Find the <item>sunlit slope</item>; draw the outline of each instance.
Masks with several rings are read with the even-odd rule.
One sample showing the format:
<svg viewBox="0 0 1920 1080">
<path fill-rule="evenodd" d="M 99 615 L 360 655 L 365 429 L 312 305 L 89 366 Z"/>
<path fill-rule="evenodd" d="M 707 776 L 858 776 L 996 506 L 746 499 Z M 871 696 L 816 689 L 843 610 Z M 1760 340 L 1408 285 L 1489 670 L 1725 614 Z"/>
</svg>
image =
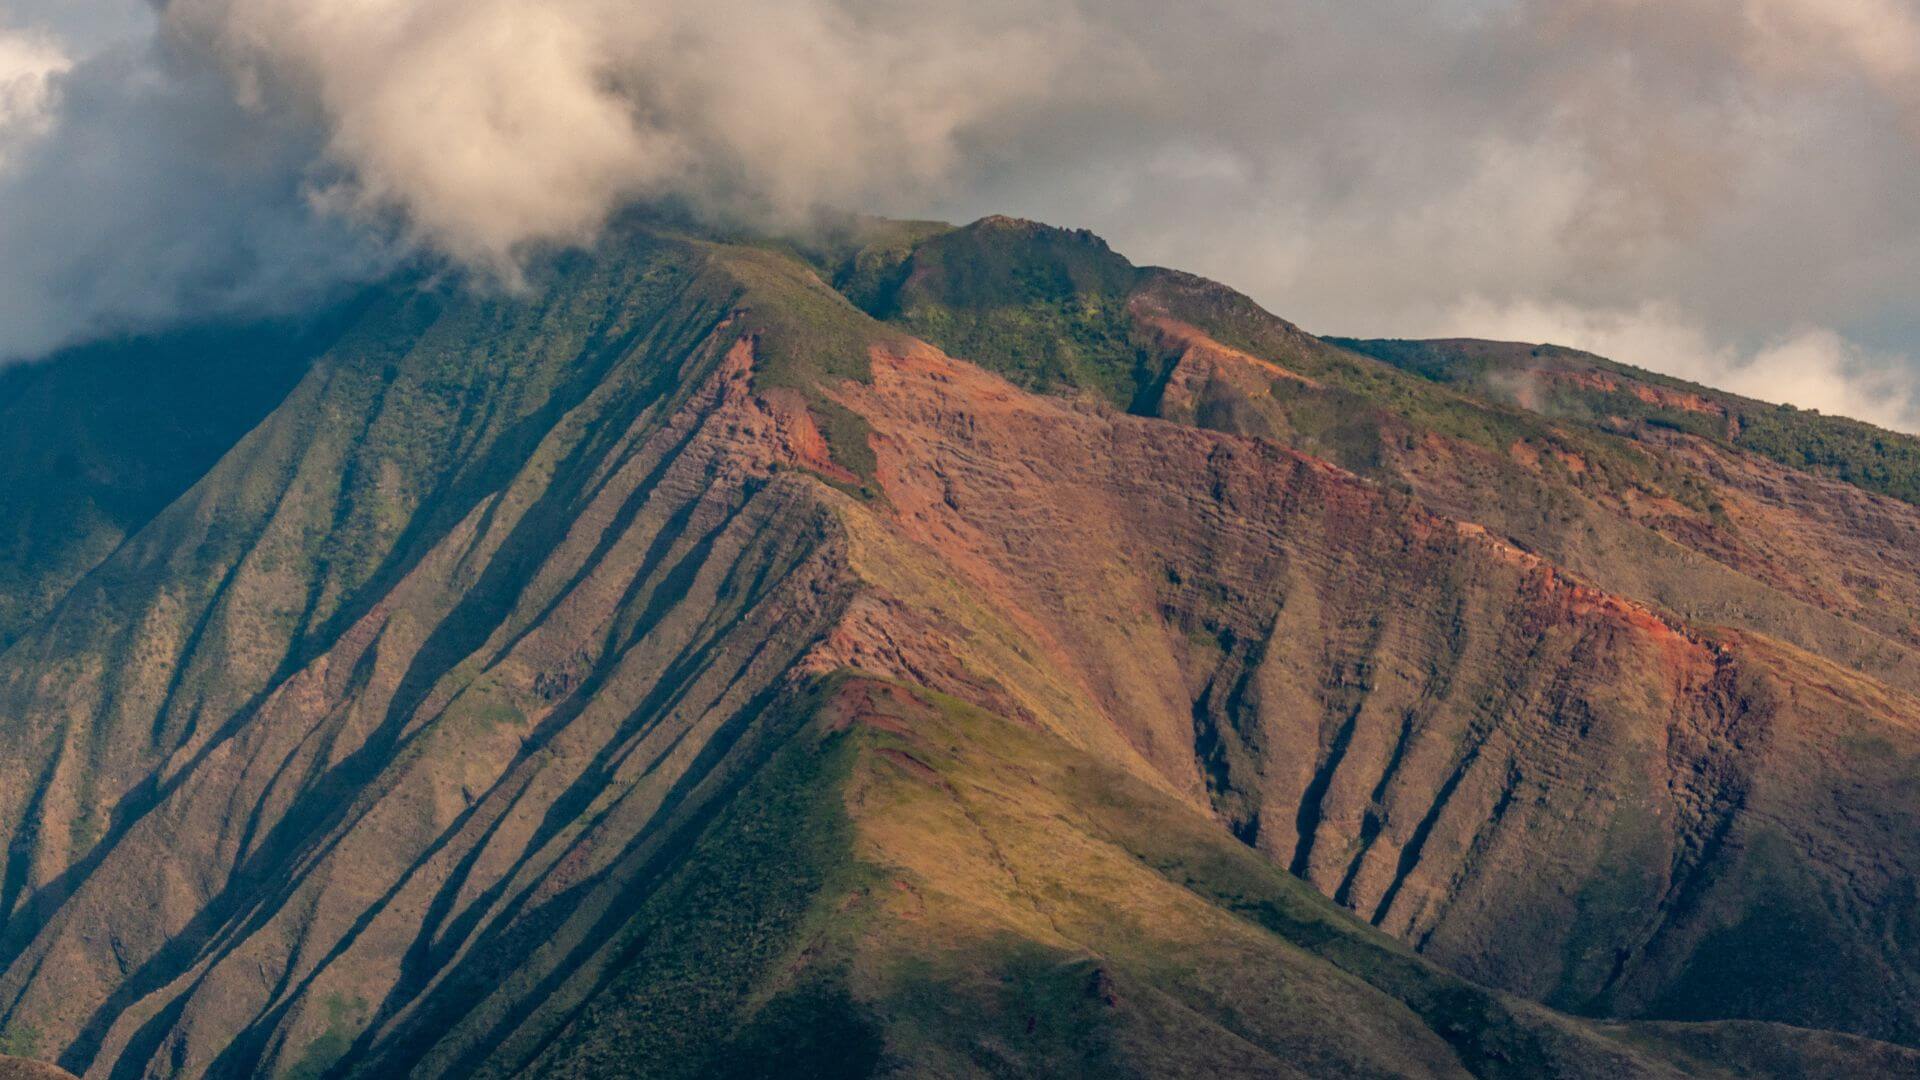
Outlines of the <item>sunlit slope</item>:
<svg viewBox="0 0 1920 1080">
<path fill-rule="evenodd" d="M 1846 657 L 1893 637 L 1675 543 L 1607 501 L 1696 474 L 1605 433 L 1574 434 L 1318 342 L 1205 281 L 1127 266 L 1093 238 L 998 220 L 960 231 L 865 222 L 840 243 L 745 242 L 639 220 L 512 294 L 397 286 L 365 305 L 260 424 L 0 652 L 0 830 L 7 853 L 0 938 L 0 1034 L 85 1075 L 710 1075 L 727 1063 L 935 1073 L 1610 1075 L 1751 1068 L 1761 1075 L 1899 1073 L 1916 1038 L 1915 851 L 1920 704 Z M 1513 491 L 1545 491 L 1669 562 L 1631 560 L 1572 525 L 1548 533 L 1595 567 L 1573 568 L 1493 514 Z M 1754 614 L 1731 629 L 1690 622 L 1666 595 L 1617 587 L 1716 566 Z M 1627 478 L 1586 489 L 1512 454 L 1507 435 L 1572 439 Z M 1496 464 L 1425 481 L 1417 471 L 1473 449 Z"/>
<path fill-rule="evenodd" d="M 793 733 L 637 911 L 601 914 L 603 936 L 560 937 L 621 956 L 619 965 L 566 981 L 554 1007 L 516 1018 L 480 1074 L 684 1076 L 844 1075 L 1399 1076 L 1836 1075 L 1849 1067 L 1892 1074 L 1920 1063 L 1916 1052 L 1774 1025 L 1739 1028 L 1737 1064 L 1726 1070 L 1685 1050 L 1729 1040 L 1714 1026 L 1592 1026 L 1477 987 L 1421 961 L 1392 939 L 1364 927 L 1161 791 L 1035 730 L 913 686 L 837 676 L 791 702 Z M 485 1027 L 458 1025 L 448 1042 L 463 1047 Z"/>
</svg>

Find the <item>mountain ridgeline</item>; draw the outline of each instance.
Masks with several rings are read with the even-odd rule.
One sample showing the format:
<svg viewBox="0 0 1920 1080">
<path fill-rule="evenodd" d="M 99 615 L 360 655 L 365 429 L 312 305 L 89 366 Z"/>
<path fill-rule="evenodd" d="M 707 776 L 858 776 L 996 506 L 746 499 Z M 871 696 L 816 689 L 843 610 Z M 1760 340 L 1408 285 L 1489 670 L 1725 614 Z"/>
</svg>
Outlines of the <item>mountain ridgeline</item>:
<svg viewBox="0 0 1920 1080">
<path fill-rule="evenodd" d="M 1211 281 L 1128 263 L 1095 236 L 997 217 L 966 226 L 858 220 L 799 239 L 729 235 L 638 214 L 505 296 L 424 279 L 389 282 L 297 326 L 214 326 L 78 351 L 0 375 L 0 510 L 0 1052 L 90 1077 L 1325 1076 L 1895 1076 L 1920 1074 L 1920 528 L 1910 439 L 1536 346 L 1320 340 Z"/>
</svg>

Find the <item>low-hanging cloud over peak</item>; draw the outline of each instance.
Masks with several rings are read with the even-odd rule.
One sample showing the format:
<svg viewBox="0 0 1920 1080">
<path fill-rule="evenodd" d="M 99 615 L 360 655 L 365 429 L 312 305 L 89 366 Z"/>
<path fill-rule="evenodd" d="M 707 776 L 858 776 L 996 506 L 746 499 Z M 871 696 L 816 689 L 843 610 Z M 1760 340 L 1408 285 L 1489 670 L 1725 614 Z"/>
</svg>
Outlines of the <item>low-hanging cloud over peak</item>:
<svg viewBox="0 0 1920 1080">
<path fill-rule="evenodd" d="M 15 0 L 24 6 L 0 32 L 0 356 L 179 314 L 287 303 L 423 248 L 508 281 L 531 254 L 588 240 L 623 203 L 668 196 L 723 214 L 789 222 L 822 207 L 962 218 L 996 210 L 1097 229 L 1130 255 L 1218 276 L 1309 327 L 1375 336 L 1464 332 L 1462 312 L 1555 330 L 1565 345 L 1644 349 L 1618 359 L 1682 372 L 1724 372 L 1755 396 L 1796 400 L 1838 380 L 1862 405 L 1913 397 L 1920 331 L 1910 287 L 1920 276 L 1920 5 L 1914 0 L 1386 0 L 1378 4 L 1212 0 L 1178 9 L 1145 0 L 991 0 L 969 5 L 869 0 L 544 0 L 167 0 Z M 1611 334 L 1649 311 L 1686 334 Z M 1913 427 L 1920 418 L 1880 408 L 1872 418 Z"/>
<path fill-rule="evenodd" d="M 165 14 L 169 29 L 221 58 L 250 107 L 307 113 L 327 131 L 326 157 L 340 172 L 316 197 L 327 208 L 363 216 L 396 215 L 414 235 L 460 260 L 509 267 L 528 244 L 584 241 L 623 201 L 666 195 L 690 197 L 733 211 L 793 217 L 827 201 L 862 206 L 927 188 L 958 171 L 961 138 L 1006 111 L 1063 97 L 1060 81 L 1085 53 L 1090 32 L 1068 5 L 990 3 L 949 10 L 944 6 L 736 0 L 669 0 L 641 5 L 600 0 L 380 0 L 351 4 L 315 4 L 302 0 L 174 0 Z"/>
</svg>

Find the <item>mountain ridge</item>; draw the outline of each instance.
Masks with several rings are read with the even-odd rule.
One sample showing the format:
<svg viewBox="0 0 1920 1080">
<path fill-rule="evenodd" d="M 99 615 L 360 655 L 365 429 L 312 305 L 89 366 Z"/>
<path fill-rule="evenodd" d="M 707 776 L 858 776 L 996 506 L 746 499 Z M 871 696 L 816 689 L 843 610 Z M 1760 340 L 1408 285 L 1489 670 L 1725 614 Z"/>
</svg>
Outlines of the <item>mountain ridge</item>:
<svg viewBox="0 0 1920 1080">
<path fill-rule="evenodd" d="M 567 257 L 531 298 L 395 290 L 370 305 L 255 429 L 0 654 L 0 830 L 9 838 L 0 941 L 0 1021 L 83 1075 L 611 1075 L 761 1053 L 809 1030 L 833 1035 L 815 1054 L 897 1071 L 1309 1070 L 1492 1076 L 1751 1067 L 1763 1074 L 1906 1066 L 1912 1050 L 1764 1024 L 1727 1032 L 1640 1019 L 1791 1021 L 1915 1044 L 1915 958 L 1898 915 L 1912 906 L 1911 784 L 1920 755 L 1920 703 L 1877 677 L 1910 655 L 1892 628 L 1732 560 L 1672 525 L 1708 473 L 1605 430 L 1567 430 L 1315 339 L 1211 282 L 1128 265 L 1096 238 L 1002 218 L 959 229 L 873 222 L 812 253 L 628 222 L 599 254 Z M 1640 587 L 1645 572 L 1556 515 L 1737 583 L 1742 620 L 1705 626 L 1687 616 L 1715 599 Z M 1166 959 L 1199 944 L 1101 927 L 1137 903 L 1233 940 L 1213 985 Z M 1076 858 L 1048 854 L 1049 828 L 1108 799 L 1126 807 L 1074 825 Z M 1587 462 L 1587 486 L 1543 480 L 1557 453 Z M 1176 884 L 1161 865 L 1195 856 L 1228 867 Z M 1527 524 L 1469 512 L 1500 502 L 1538 512 Z M 1509 994 L 1635 1024 L 1575 1020 Z M 1814 521 L 1809 510 L 1749 499 L 1776 518 Z M 1157 851 L 1146 818 L 1189 842 Z"/>
<path fill-rule="evenodd" d="M 1472 339 L 1413 340 L 1329 338 L 1333 342 L 1444 383 L 1468 384 L 1509 398 L 1533 411 L 1554 410 L 1567 417 L 1648 424 L 1711 438 L 1753 451 L 1791 467 L 1833 476 L 1861 489 L 1912 503 L 1920 499 L 1920 438 L 1845 417 L 1765 402 L 1561 346 Z M 1504 377 L 1519 380 L 1501 388 L 1487 385 Z"/>
</svg>

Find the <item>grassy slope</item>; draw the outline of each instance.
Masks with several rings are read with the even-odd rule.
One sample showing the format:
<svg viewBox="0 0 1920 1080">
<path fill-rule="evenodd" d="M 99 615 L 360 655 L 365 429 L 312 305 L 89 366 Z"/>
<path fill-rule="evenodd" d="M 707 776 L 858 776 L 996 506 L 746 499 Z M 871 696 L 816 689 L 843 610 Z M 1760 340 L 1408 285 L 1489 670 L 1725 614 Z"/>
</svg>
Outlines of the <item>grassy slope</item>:
<svg viewBox="0 0 1920 1080">
<path fill-rule="evenodd" d="M 176 786 L 151 781 L 157 762 L 183 745 L 221 746 L 259 718 L 259 702 L 291 674 L 340 646 L 342 634 L 383 603 L 431 631 L 389 710 L 403 716 L 443 677 L 453 694 L 477 672 L 461 661 L 505 618 L 525 618 L 543 561 L 575 531 L 582 507 L 642 480 L 631 466 L 635 444 L 699 389 L 736 336 L 756 341 L 755 389 L 800 393 L 815 410 L 838 461 L 859 474 L 866 445 L 864 424 L 831 412 L 822 384 L 865 375 L 869 347 L 896 334 L 860 313 L 798 259 L 643 222 L 623 227 L 598 254 L 565 257 L 536 276 L 527 294 L 503 297 L 428 287 L 375 297 L 311 367 L 282 409 L 69 596 L 59 618 L 0 661 L 0 716 L 32 718 L 0 729 L 20 778 L 6 799 L 7 866 L 0 894 L 7 964 L 32 942 L 50 908 L 101 864 Z M 322 1075 L 350 1053 L 378 998 L 318 987 L 282 1058 L 304 1075 Z M 648 553 L 668 582 L 650 599 L 637 578 L 614 585 L 634 593 L 624 630 L 638 637 L 660 619 L 704 549 L 696 532 L 712 525 L 689 507 L 668 521 Z M 140 963 L 179 920 L 155 920 L 122 948 L 139 970 L 121 996 L 147 991 L 194 942 Z M 337 790 L 304 796 L 275 831 L 274 851 L 295 849 L 342 801 Z M 388 724 L 362 757 L 320 778 L 346 791 L 369 771 L 406 769 Z M 425 564 L 475 526 L 488 535 L 441 594 L 404 584 L 441 571 Z M 224 890 L 204 919 L 224 918 L 222 904 L 261 902 L 298 882 L 248 880 Z M 243 1063 L 278 1051 L 275 1012 L 221 1058 Z M 41 1048 L 83 1060 L 103 1034 L 94 1028 L 72 1049 L 69 1031 Z M 627 526 L 658 474 L 622 507 L 607 537 Z M 136 1060 L 166 1028 L 157 1022 L 136 1034 Z M 698 673 L 691 650 L 669 674 Z M 193 826 L 203 839 L 219 832 L 218 819 Z M 727 626 L 728 604 L 713 604 L 710 617 Z M 681 704 L 663 690 L 652 709 Z"/>
<path fill-rule="evenodd" d="M 1146 396 L 1157 374 L 1147 353 L 1134 341 L 1126 303 L 1142 274 L 1090 233 L 1063 231 L 1009 219 L 992 218 L 968 228 L 935 234 L 903 253 L 896 238 L 862 250 L 836 278 L 858 305 L 959 356 L 975 357 L 1029 389 L 1049 391 L 1091 390 L 1124 407 Z M 889 255 L 905 256 L 889 271 L 884 264 Z"/>
<path fill-rule="evenodd" d="M 1179 272 L 1134 266 L 1092 234 L 990 217 L 959 230 L 907 224 L 814 257 L 860 308 L 1034 390 L 1094 393 L 1118 407 L 1152 415 L 1171 359 L 1152 339 L 1132 301 L 1200 327 L 1219 342 L 1285 366 L 1320 383 L 1312 388 L 1277 380 L 1261 407 L 1277 417 L 1281 440 L 1365 474 L 1383 476 L 1382 440 L 1407 440 L 1431 433 L 1501 453 L 1518 439 L 1552 442 L 1580 455 L 1596 474 L 1569 479 L 1589 488 L 1619 492 L 1632 487 L 1704 509 L 1712 496 L 1702 483 L 1638 447 L 1590 431 L 1557 429 L 1488 383 L 1489 377 L 1524 363 L 1518 355 L 1446 347 L 1451 344 L 1313 338 L 1225 287 Z M 1634 380 L 1708 397 L 1739 419 L 1732 444 L 1881 493 L 1920 502 L 1920 441 L 1843 418 L 1773 406 L 1564 350 L 1533 348 L 1525 354 L 1627 375 Z M 1729 438 L 1725 429 L 1692 412 L 1648 405 L 1625 393 L 1605 395 L 1604 410 L 1591 395 L 1567 391 L 1562 410 L 1595 418 L 1619 413 L 1718 438 Z"/>
<path fill-rule="evenodd" d="M 450 671 L 536 583 L 528 579 L 574 525 L 573 513 L 608 480 L 595 466 L 618 459 L 622 442 L 699 386 L 719 356 L 708 348 L 728 318 L 744 318 L 771 343 L 779 314 L 807 322 L 695 240 L 640 229 L 609 240 L 616 251 L 561 260 L 525 296 L 498 297 L 425 289 L 377 298 L 314 365 L 283 407 L 185 495 L 68 595 L 59 617 L 0 658 L 0 743 L 9 747 L 4 817 L 8 856 L 0 897 L 8 964 L 47 920 L 17 905 L 57 902 L 171 790 L 151 779 L 157 762 L 183 745 L 218 745 L 258 715 L 261 698 L 290 674 L 337 645 L 343 632 L 379 604 L 436 549 L 476 521 L 513 534 L 495 566 L 475 556 L 448 613 L 437 596 L 402 613 L 441 627 L 415 665 L 396 712 L 416 703 L 438 676 L 471 679 L 473 672 Z M 857 319 L 856 311 L 795 263 L 773 285 L 805 279 L 816 295 Z M 156 922 L 122 947 L 136 957 L 166 930 Z M 290 838 L 326 819 L 324 811 L 285 824 Z"/>
<path fill-rule="evenodd" d="M 0 369 L 0 653 L 54 606 L 65 592 L 189 488 L 284 400 L 316 362 L 330 361 L 334 415 L 374 414 L 353 449 L 355 458 L 386 468 L 345 469 L 341 532 L 318 558 L 345 576 L 333 591 L 352 592 L 396 538 L 393 527 L 441 492 L 382 489 L 394 472 L 452 477 L 460 490 L 479 490 L 499 479 L 487 467 L 511 453 L 529 412 L 566 397 L 582 370 L 611 359 L 654 319 L 679 320 L 689 334 L 701 319 L 734 313 L 766 344 L 758 375 L 762 387 L 792 387 L 806 396 L 838 460 L 863 478 L 872 472 L 863 424 L 816 391 L 821 379 L 864 378 L 869 344 L 888 335 L 795 259 L 773 250 L 715 243 L 670 223 L 639 219 L 622 225 L 596 257 L 568 256 L 542 271 L 528 296 L 498 297 L 406 282 L 375 290 L 301 324 L 271 322 L 202 328 L 75 349 L 42 362 Z M 506 454 L 488 454 L 501 439 Z"/>
<path fill-rule="evenodd" d="M 1513 377 L 1535 369 L 1606 373 L 1625 381 L 1696 397 L 1717 406 L 1718 415 L 1642 400 L 1626 389 L 1606 390 L 1561 384 L 1547 388 L 1535 407 L 1557 416 L 1597 423 L 1615 418 L 1674 429 L 1758 453 L 1790 467 L 1830 476 L 1869 491 L 1920 505 L 1920 438 L 1891 432 L 1857 420 L 1762 402 L 1569 349 L 1494 342 L 1336 339 L 1337 343 L 1437 382 L 1503 401 L 1514 397 Z"/>
<path fill-rule="evenodd" d="M 22 430 L 67 429 L 43 451 L 16 455 L 34 483 L 0 487 L 0 511 L 16 500 L 32 544 L 0 552 L 0 651 L 83 572 L 96 571 L 66 601 L 64 634 L 105 649 L 181 649 L 168 704 L 184 714 L 206 700 L 241 700 L 320 651 L 522 466 L 551 426 L 595 392 L 631 414 L 683 397 L 701 373 L 699 362 L 679 365 L 729 318 L 762 340 L 762 386 L 814 389 L 822 378 L 860 377 L 870 338 L 886 334 L 795 261 L 642 224 L 625 227 L 598 256 L 569 255 L 546 269 L 526 296 L 497 297 L 451 287 L 396 289 L 369 297 L 327 333 L 328 350 L 316 358 L 267 346 L 282 339 L 258 328 L 237 336 L 249 349 L 208 353 L 205 383 L 257 365 L 255 379 L 145 393 L 151 374 L 132 381 L 133 395 L 100 389 L 121 359 L 67 358 L 45 369 L 22 369 L 20 407 L 45 418 Z M 63 456 L 65 443 L 103 444 L 99 483 L 85 487 L 33 472 L 44 455 Z M 108 699 L 150 694 L 155 673 L 98 656 L 79 661 L 82 680 L 101 679 Z M 834 415 L 821 420 L 835 451 L 856 474 L 871 459 L 856 417 Z M 245 630 L 249 670 L 192 662 Z M 214 434 L 238 436 L 283 398 L 287 406 L 204 477 L 209 461 L 229 449 Z M 177 495 L 173 511 L 95 570 L 122 538 Z M 40 581 L 12 619 L 6 581 Z M 155 442 L 180 444 L 178 461 L 151 453 Z M 610 430 L 581 437 L 589 449 L 617 433 Z M 98 399 L 112 406 L 90 421 L 86 404 Z M 158 735 L 172 728 L 164 716 L 148 719 Z M 284 383 L 305 374 L 289 399 Z M 48 666 L 44 652 L 21 665 Z M 176 441 L 184 427 L 205 429 Z"/>
<path fill-rule="evenodd" d="M 1226 287 L 1180 272 L 1134 266 L 1094 235 L 1005 218 L 988 218 L 960 229 L 890 234 L 827 265 L 836 283 L 860 308 L 1029 389 L 1058 393 L 1091 393 L 1127 411 L 1157 416 L 1161 388 L 1175 358 L 1155 339 L 1142 308 L 1193 324 L 1224 344 L 1272 361 L 1318 382 L 1316 387 L 1277 379 L 1260 406 L 1270 414 L 1280 440 L 1364 474 L 1385 478 L 1382 441 L 1433 432 L 1494 450 L 1542 432 L 1542 423 L 1522 410 L 1488 403 L 1314 338 Z M 1646 453 L 1596 438 L 1580 440 L 1612 484 L 1659 484 L 1660 464 Z"/>
<path fill-rule="evenodd" d="M 1213 823 L 1156 789 L 1034 730 L 923 690 L 843 675 L 794 708 L 800 732 L 745 786 L 642 908 L 633 963 L 580 1006 L 529 1067 L 530 1074 L 581 1076 L 860 1076 L 878 1074 L 974 1076 L 1568 1076 L 1659 1075 L 1838 1076 L 1861 1066 L 1916 1067 L 1920 1053 L 1771 1025 L 1591 1025 L 1482 989 L 1424 962 L 1224 835 Z M 1707 1062 L 1731 1059 L 1741 1070 L 1723 1073 Z"/>
</svg>

